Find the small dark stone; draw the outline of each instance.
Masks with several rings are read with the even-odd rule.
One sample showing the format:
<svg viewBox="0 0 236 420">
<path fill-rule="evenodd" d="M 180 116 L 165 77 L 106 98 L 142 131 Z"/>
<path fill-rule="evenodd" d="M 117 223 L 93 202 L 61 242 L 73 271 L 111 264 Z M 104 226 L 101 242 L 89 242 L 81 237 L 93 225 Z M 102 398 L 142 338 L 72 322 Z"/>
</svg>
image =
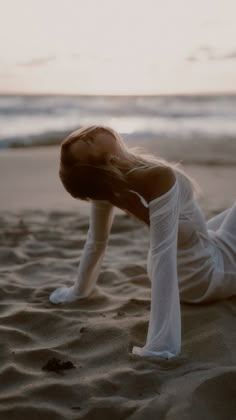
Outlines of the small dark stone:
<svg viewBox="0 0 236 420">
<path fill-rule="evenodd" d="M 55 358 L 52 358 L 48 360 L 48 361 L 42 368 L 42 370 L 49 371 L 57 372 L 70 369 L 75 368 L 75 365 L 70 361 L 66 361 L 64 362 L 59 359 Z"/>
<path fill-rule="evenodd" d="M 81 333 L 83 333 L 87 331 L 87 328 L 85 327 L 81 327 L 80 330 Z"/>
<path fill-rule="evenodd" d="M 118 311 L 114 317 L 113 318 L 113 319 L 117 319 L 125 317 L 126 314 L 124 314 L 126 313 L 122 311 Z"/>
</svg>

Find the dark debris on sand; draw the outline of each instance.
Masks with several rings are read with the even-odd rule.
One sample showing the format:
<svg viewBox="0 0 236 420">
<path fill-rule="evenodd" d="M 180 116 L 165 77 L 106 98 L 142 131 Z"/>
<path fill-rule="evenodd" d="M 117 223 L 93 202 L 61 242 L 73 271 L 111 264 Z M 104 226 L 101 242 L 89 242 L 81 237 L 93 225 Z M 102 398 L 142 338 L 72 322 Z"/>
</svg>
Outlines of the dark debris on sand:
<svg viewBox="0 0 236 420">
<path fill-rule="evenodd" d="M 75 365 L 70 361 L 63 361 L 59 359 L 56 358 L 52 358 L 47 361 L 47 362 L 42 368 L 42 370 L 53 372 L 57 372 L 55 373 L 61 372 L 61 371 L 75 368 Z"/>
</svg>

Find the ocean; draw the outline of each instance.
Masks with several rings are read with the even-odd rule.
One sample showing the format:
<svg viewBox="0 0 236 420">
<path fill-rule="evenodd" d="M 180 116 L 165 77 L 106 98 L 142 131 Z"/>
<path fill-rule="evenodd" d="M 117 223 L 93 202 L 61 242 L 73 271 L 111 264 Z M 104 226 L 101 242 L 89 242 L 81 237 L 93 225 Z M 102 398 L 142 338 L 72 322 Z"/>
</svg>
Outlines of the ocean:
<svg viewBox="0 0 236 420">
<path fill-rule="evenodd" d="M 204 160 L 214 163 L 236 163 L 236 95 L 222 95 L 146 96 L 76 96 L 54 95 L 0 95 L 0 149 L 39 142 L 56 141 L 60 142 L 67 134 L 83 125 L 98 124 L 110 126 L 119 132 L 130 145 L 149 144 L 156 145 L 163 154 L 174 159 L 193 161 Z"/>
</svg>

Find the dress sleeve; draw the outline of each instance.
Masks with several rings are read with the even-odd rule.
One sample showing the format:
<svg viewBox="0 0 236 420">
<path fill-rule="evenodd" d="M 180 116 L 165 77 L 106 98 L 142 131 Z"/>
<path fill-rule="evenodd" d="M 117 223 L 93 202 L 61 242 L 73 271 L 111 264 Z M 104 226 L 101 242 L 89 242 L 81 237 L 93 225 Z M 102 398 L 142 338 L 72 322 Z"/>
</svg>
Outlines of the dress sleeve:
<svg viewBox="0 0 236 420">
<path fill-rule="evenodd" d="M 149 202 L 150 229 L 149 273 L 151 277 L 151 304 L 150 317 L 147 337 L 145 346 L 141 348 L 137 347 L 133 347 L 133 353 L 142 356 L 157 356 L 165 358 L 170 358 L 179 354 L 181 346 L 181 325 L 180 302 L 178 286 L 177 267 L 177 240 L 178 228 L 179 206 L 179 190 L 178 181 L 176 181 L 173 187 L 165 194 Z"/>
<path fill-rule="evenodd" d="M 80 297 L 87 297 L 93 289 L 96 283 L 99 273 L 108 239 L 113 220 L 114 213 L 114 209 L 112 205 L 104 201 L 93 201 L 91 204 L 89 228 L 87 238 L 81 258 L 73 292 Z"/>
<path fill-rule="evenodd" d="M 62 287 L 58 288 L 51 293 L 49 297 L 50 302 L 54 304 L 69 303 L 87 297 L 92 291 L 96 283 L 103 258 L 113 219 L 113 206 L 104 201 L 93 201 L 91 205 L 90 216 L 90 223 L 86 242 L 83 250 L 77 275 L 73 287 Z"/>
</svg>

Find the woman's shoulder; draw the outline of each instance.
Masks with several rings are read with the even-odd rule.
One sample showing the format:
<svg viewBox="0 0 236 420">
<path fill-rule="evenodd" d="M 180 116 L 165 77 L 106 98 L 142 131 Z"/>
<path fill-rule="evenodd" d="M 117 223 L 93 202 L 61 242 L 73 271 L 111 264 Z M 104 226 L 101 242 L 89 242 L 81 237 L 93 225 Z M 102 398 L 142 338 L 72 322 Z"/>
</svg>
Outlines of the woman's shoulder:
<svg viewBox="0 0 236 420">
<path fill-rule="evenodd" d="M 167 166 L 154 166 L 156 167 L 143 168 L 136 172 L 136 181 L 138 185 L 138 192 L 144 197 L 147 202 L 149 202 L 156 198 L 160 197 L 167 192 L 172 188 L 176 181 L 176 177 L 175 173 L 173 169 Z"/>
</svg>

